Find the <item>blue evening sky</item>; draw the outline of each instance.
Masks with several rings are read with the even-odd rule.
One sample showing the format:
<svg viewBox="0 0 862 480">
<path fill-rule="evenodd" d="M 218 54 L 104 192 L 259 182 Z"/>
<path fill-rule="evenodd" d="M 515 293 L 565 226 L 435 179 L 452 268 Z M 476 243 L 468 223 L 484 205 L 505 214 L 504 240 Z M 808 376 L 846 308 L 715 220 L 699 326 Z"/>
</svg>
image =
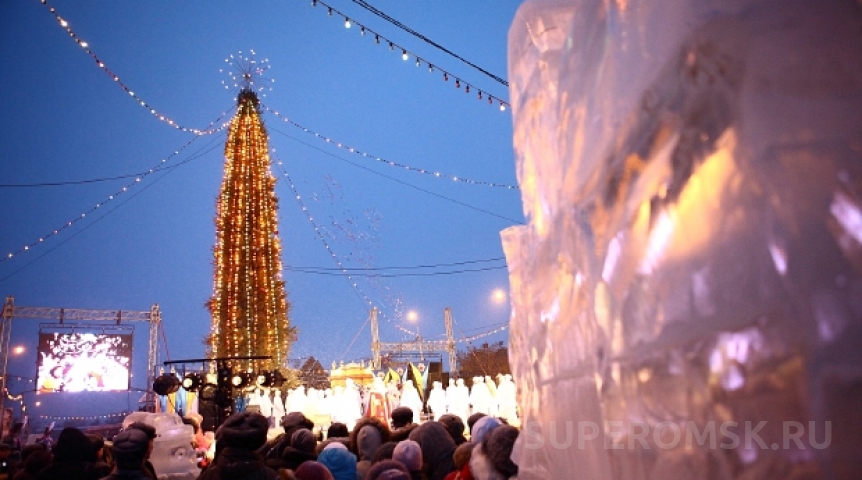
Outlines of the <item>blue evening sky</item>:
<svg viewBox="0 0 862 480">
<path fill-rule="evenodd" d="M 274 85 L 261 102 L 309 129 L 370 154 L 411 166 L 486 182 L 516 185 L 510 114 L 443 79 L 442 74 L 375 43 L 372 35 L 361 36 L 358 25 L 346 30 L 343 18 L 308 0 L 237 2 L 125 2 L 52 0 L 59 14 L 121 80 L 154 108 L 184 126 L 202 128 L 233 106 L 233 94 L 222 87 L 224 57 L 254 48 L 259 58 L 269 58 Z M 60 186 L 24 187 L 7 186 L 99 179 L 145 172 L 195 137 L 156 119 L 118 86 L 73 40 L 39 0 L 19 0 L 0 4 L 0 50 L 3 56 L 0 162 L 0 250 L 3 258 L 77 218 L 134 180 L 125 179 Z M 201 137 L 164 165 L 178 167 L 149 175 L 123 193 L 41 244 L 0 263 L 0 294 L 14 296 L 16 305 L 115 310 L 147 310 L 154 302 L 160 305 L 170 360 L 204 356 L 203 337 L 209 332 L 210 316 L 204 305 L 212 293 L 215 201 L 222 177 L 224 133 Z M 406 267 L 503 258 L 499 230 L 523 221 L 519 191 L 451 181 L 382 164 L 338 148 L 264 112 L 271 143 L 334 252 L 348 268 Z M 337 267 L 298 205 L 280 171 L 275 168 L 285 278 L 291 305 L 290 320 L 300 331 L 289 357 L 315 356 L 324 363 L 370 357 L 370 337 L 364 293 L 381 309 L 381 339 L 394 342 L 409 337 L 394 325 L 408 325 L 405 312 L 415 309 L 423 337 L 442 338 L 444 307 L 452 307 L 458 338 L 498 327 L 508 321 L 509 307 L 491 300 L 493 290 L 508 287 L 506 268 L 451 275 L 356 278 L 359 292 L 333 270 Z M 505 78 L 507 32 L 519 2 L 510 0 L 434 1 L 375 0 L 376 7 L 488 71 Z M 509 100 L 506 86 L 374 16 L 349 0 L 330 0 L 334 8 L 493 95 Z M 25 346 L 25 353 L 10 359 L 10 373 L 34 376 L 39 321 L 20 319 L 14 325 L 11 344 Z M 427 269 L 388 270 L 380 273 L 400 275 L 505 266 L 503 260 Z M 135 330 L 136 385 L 146 362 L 146 327 L 140 323 Z M 326 274 L 301 273 L 289 267 L 320 267 Z M 27 390 L 24 380 L 9 385 L 12 392 Z M 503 331 L 478 342 L 506 340 Z M 162 344 L 159 362 L 169 358 Z"/>
</svg>

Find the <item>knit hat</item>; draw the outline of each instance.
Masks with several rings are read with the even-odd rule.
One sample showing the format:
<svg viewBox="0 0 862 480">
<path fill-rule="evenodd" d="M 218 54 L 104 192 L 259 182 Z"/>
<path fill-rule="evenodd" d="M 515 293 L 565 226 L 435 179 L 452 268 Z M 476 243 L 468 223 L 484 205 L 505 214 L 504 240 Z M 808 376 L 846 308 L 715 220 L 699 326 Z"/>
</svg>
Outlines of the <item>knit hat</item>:
<svg viewBox="0 0 862 480">
<path fill-rule="evenodd" d="M 332 473 L 322 464 L 316 461 L 305 461 L 293 472 L 297 480 L 334 480 Z"/>
<path fill-rule="evenodd" d="M 405 467 L 400 462 L 392 460 L 386 460 L 373 465 L 366 474 L 365 480 L 410 480 L 411 478 L 410 474 Z"/>
<path fill-rule="evenodd" d="M 413 422 L 413 411 L 408 407 L 398 407 L 393 410 L 391 414 L 392 423 L 396 428 L 404 426 Z"/>
<path fill-rule="evenodd" d="M 479 412 L 478 412 L 469 416 L 467 421 L 467 425 L 470 432 L 472 432 L 474 426 L 476 422 L 482 418 L 487 416 L 486 414 Z"/>
<path fill-rule="evenodd" d="M 316 439 L 313 433 L 309 430 L 301 427 L 292 434 L 290 442 L 290 446 L 300 451 L 313 453 L 316 445 Z"/>
<path fill-rule="evenodd" d="M 324 449 L 318 457 L 318 461 L 329 469 L 335 480 L 356 480 L 357 461 L 355 455 L 347 450 L 346 447 L 340 448 L 333 446 L 336 444 L 332 444 Z"/>
<path fill-rule="evenodd" d="M 508 425 L 502 425 L 489 433 L 483 442 L 483 448 L 490 464 L 493 466 L 494 470 L 507 478 L 518 474 L 518 466 L 511 459 L 512 450 L 519 433 L 516 428 Z"/>
<path fill-rule="evenodd" d="M 422 452 L 419 444 L 412 440 L 405 440 L 397 444 L 393 452 L 392 460 L 400 462 L 411 472 L 421 471 L 423 465 Z"/>
<path fill-rule="evenodd" d="M 112 447 L 112 453 L 116 456 L 134 455 L 138 453 L 142 455 L 149 448 L 149 439 L 145 432 L 134 428 L 129 428 L 119 433 L 114 437 Z"/>
<path fill-rule="evenodd" d="M 484 416 L 475 423 L 471 431 L 471 441 L 477 444 L 482 442 L 486 435 L 493 430 L 503 424 L 501 421 L 494 417 Z"/>
<path fill-rule="evenodd" d="M 455 451 L 453 455 L 453 459 L 455 466 L 458 470 L 462 469 L 470 460 L 473 448 L 475 444 L 471 442 L 467 442 L 458 446 Z"/>
<path fill-rule="evenodd" d="M 258 413 L 250 412 L 243 412 L 243 413 L 232 415 L 220 426 L 216 432 L 216 438 L 217 444 L 221 444 L 221 447 L 230 447 L 239 449 L 252 451 L 258 449 L 266 443 L 266 438 L 269 425 L 267 418 Z"/>
</svg>

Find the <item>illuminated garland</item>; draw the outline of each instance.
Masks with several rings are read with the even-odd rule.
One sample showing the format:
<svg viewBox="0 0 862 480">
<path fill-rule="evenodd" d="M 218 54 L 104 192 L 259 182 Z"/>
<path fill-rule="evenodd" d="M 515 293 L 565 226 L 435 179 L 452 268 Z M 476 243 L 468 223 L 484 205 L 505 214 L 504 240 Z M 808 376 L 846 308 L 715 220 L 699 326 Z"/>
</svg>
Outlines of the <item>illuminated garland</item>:
<svg viewBox="0 0 862 480">
<path fill-rule="evenodd" d="M 122 412 L 109 414 L 105 415 L 91 416 L 54 416 L 40 415 L 39 418 L 43 420 L 78 420 L 76 421 L 95 420 L 110 419 L 120 417 L 124 418 L 134 412 L 129 412 Z"/>
<path fill-rule="evenodd" d="M 383 164 L 431 176 L 437 178 L 447 179 L 458 182 L 461 182 L 473 185 L 482 185 L 507 189 L 518 190 L 518 186 L 475 180 L 411 166 L 382 158 L 362 151 L 309 129 L 284 116 L 278 112 L 264 105 L 263 108 L 285 122 L 328 143 L 338 148 L 360 156 L 371 159 Z"/>
<path fill-rule="evenodd" d="M 95 61 L 96 65 L 108 75 L 127 94 L 159 120 L 181 131 L 193 133 L 197 135 L 206 135 L 214 133 L 218 131 L 209 128 L 204 130 L 182 126 L 170 118 L 164 115 L 151 106 L 136 94 L 112 71 L 105 64 L 89 47 L 88 43 L 80 38 L 72 29 L 69 25 L 68 21 L 59 15 L 54 7 L 49 5 L 46 0 L 41 0 L 41 3 L 46 6 L 55 17 L 61 27 L 64 28 L 71 38 Z"/>
<path fill-rule="evenodd" d="M 46 240 L 63 232 L 85 218 L 89 214 L 94 212 L 115 199 L 139 183 L 145 178 L 151 174 L 160 171 L 159 167 L 177 155 L 191 145 L 191 144 L 201 136 L 195 136 L 191 140 L 155 165 L 147 171 L 138 176 L 130 183 L 79 215 L 66 222 L 62 225 L 15 251 L 7 253 L 8 254 L 0 258 L 0 263 L 4 262 L 41 244 Z M 218 131 L 225 127 L 223 126 L 215 130 Z"/>
<path fill-rule="evenodd" d="M 301 209 L 327 251 L 336 263 L 341 273 L 347 280 L 361 301 L 367 304 L 370 309 L 374 306 L 373 302 L 358 285 L 356 281 L 334 251 L 326 240 L 324 236 L 304 202 L 295 185 L 286 171 L 283 167 L 283 163 L 277 156 L 275 149 L 272 152 L 276 159 L 276 163 L 289 186 L 297 203 Z M 417 333 L 409 330 L 397 324 L 393 324 L 397 328 L 410 335 L 417 335 Z"/>
<path fill-rule="evenodd" d="M 434 73 L 435 69 L 441 71 L 443 80 L 448 82 L 450 78 L 454 80 L 455 87 L 460 89 L 463 84 L 465 93 L 469 94 L 471 89 L 477 92 L 477 96 L 478 100 L 486 99 L 491 106 L 497 101 L 500 111 L 505 111 L 511 104 L 482 90 L 461 78 L 423 59 L 416 54 L 366 26 L 351 19 L 345 14 L 320 0 L 312 0 L 311 4 L 314 8 L 318 3 L 327 8 L 328 17 L 334 13 L 343 18 L 344 22 L 345 28 L 351 28 L 353 24 L 358 25 L 361 36 L 373 35 L 376 44 L 386 43 L 391 51 L 401 50 L 401 59 L 407 62 L 412 56 L 415 60 L 416 67 L 421 67 L 426 64 L 430 73 Z"/>
<path fill-rule="evenodd" d="M 260 368 L 273 369 L 285 367 L 292 338 L 288 317 L 289 306 L 282 277 L 281 248 L 278 232 L 277 199 L 274 189 L 276 180 L 271 173 L 267 133 L 261 120 L 257 95 L 248 88 L 239 94 L 237 111 L 232 120 L 225 146 L 224 174 L 216 207 L 216 244 L 214 248 L 214 274 L 213 295 L 208 303 L 212 318 L 212 329 L 209 343 L 213 357 L 267 356 L 271 358 Z"/>
</svg>

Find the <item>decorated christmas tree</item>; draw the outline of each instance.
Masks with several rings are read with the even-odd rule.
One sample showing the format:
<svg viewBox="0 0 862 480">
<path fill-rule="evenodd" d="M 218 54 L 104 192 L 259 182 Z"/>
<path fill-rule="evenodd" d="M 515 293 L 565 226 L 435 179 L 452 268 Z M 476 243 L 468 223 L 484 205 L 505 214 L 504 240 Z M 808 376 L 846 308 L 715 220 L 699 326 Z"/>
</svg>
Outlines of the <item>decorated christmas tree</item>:
<svg viewBox="0 0 862 480">
<path fill-rule="evenodd" d="M 237 111 L 231 123 L 225 149 L 224 176 L 217 204 L 216 230 L 217 240 L 214 249 L 214 293 L 208 304 L 212 317 L 212 329 L 209 339 L 211 354 L 215 358 L 224 357 L 269 356 L 272 360 L 249 362 L 233 362 L 234 372 L 248 368 L 267 369 L 286 368 L 288 351 L 294 335 L 288 317 L 289 305 L 282 275 L 281 246 L 278 234 L 277 211 L 278 201 L 274 190 L 275 180 L 270 171 L 270 158 L 268 152 L 268 137 L 260 116 L 260 103 L 257 95 L 247 84 L 238 95 Z"/>
</svg>

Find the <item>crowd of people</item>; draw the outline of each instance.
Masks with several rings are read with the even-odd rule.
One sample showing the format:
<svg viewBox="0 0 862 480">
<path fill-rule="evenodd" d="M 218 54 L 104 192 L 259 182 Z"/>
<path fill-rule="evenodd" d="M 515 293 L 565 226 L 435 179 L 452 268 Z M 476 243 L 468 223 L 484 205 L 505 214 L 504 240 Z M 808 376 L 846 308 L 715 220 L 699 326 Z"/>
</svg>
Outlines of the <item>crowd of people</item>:
<svg viewBox="0 0 862 480">
<path fill-rule="evenodd" d="M 502 480 L 516 477 L 518 468 L 509 458 L 519 431 L 503 419 L 479 413 L 472 415 L 465 426 L 460 417 L 450 414 L 419 424 L 411 408 L 399 407 L 392 411 L 388 423 L 374 417 L 362 417 L 351 430 L 344 423 L 332 423 L 325 431 L 317 433 L 313 421 L 300 412 L 289 412 L 282 420 L 283 433 L 268 440 L 269 420 L 258 412 L 248 411 L 231 415 L 215 431 L 215 454 L 211 461 L 200 463 L 199 480 L 273 480 L 280 479 L 315 480 Z M 14 452 L 11 445 L 0 445 L 1 480 L 159 480 L 152 458 L 156 429 L 147 423 L 133 422 L 108 441 L 99 435 L 86 433 L 74 427 L 65 427 L 55 442 L 45 441 L 27 445 Z"/>
</svg>

